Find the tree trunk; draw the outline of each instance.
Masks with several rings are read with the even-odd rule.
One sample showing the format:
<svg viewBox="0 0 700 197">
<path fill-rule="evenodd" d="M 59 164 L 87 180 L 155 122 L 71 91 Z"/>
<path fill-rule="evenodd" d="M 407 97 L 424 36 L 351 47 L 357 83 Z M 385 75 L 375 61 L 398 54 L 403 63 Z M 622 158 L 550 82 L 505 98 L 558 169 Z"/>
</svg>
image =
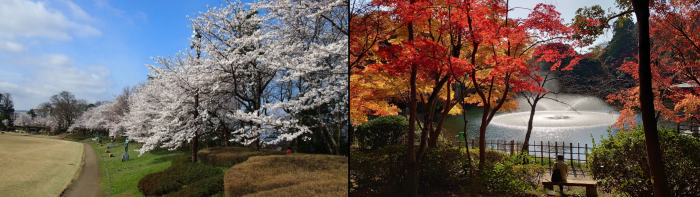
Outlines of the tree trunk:
<svg viewBox="0 0 700 197">
<path fill-rule="evenodd" d="M 341 154 L 340 151 L 341 153 L 340 149 L 341 147 L 342 130 L 340 125 L 336 125 L 337 131 L 338 131 L 337 134 L 337 141 L 335 149 L 336 147 L 336 154 L 339 155 Z"/>
<path fill-rule="evenodd" d="M 334 152 L 332 141 L 333 136 L 327 136 L 332 134 L 328 131 L 322 131 L 325 129 L 321 128 L 321 132 L 324 142 L 325 143 L 323 143 L 331 154 L 332 155 L 336 154 Z M 327 130 L 329 129 L 328 126 L 325 130 Z M 328 132 L 328 134 L 326 133 Z"/>
<path fill-rule="evenodd" d="M 348 141 L 348 147 L 352 147 L 354 143 L 354 128 L 353 124 L 349 124 Z"/>
<path fill-rule="evenodd" d="M 535 98 L 531 107 L 531 110 L 527 128 L 525 140 L 521 148 L 521 153 L 526 154 L 529 152 L 528 147 L 529 147 L 529 143 L 528 143 L 531 136 L 531 132 L 533 128 L 533 121 L 536 110 L 536 106 L 539 100 L 539 98 Z"/>
<path fill-rule="evenodd" d="M 485 149 L 485 133 L 487 126 L 487 124 L 485 124 L 487 111 L 485 111 L 489 108 L 485 108 L 482 123 L 480 127 L 479 134 L 479 163 L 478 167 L 479 171 L 479 175 L 484 169 L 484 164 L 486 159 L 485 156 L 486 156 Z"/>
<path fill-rule="evenodd" d="M 407 146 L 407 158 L 406 165 L 408 169 L 407 173 L 405 186 L 406 196 L 411 197 L 418 197 L 418 166 L 416 162 L 415 147 L 415 127 L 417 116 L 417 96 L 416 87 L 417 65 L 411 63 L 410 90 L 410 94 L 409 109 L 410 113 L 409 118 L 408 143 Z M 409 41 L 414 41 L 413 23 L 409 21 L 408 26 Z M 409 1 L 413 5 L 413 0 Z"/>
<path fill-rule="evenodd" d="M 192 150 L 191 161 L 192 163 L 196 163 L 197 159 L 197 155 L 198 137 L 198 133 L 196 129 L 195 130 L 195 135 L 192 140 Z M 198 110 L 197 112 L 198 104 L 198 93 L 196 93 L 195 96 L 194 101 L 195 99 L 194 106 L 194 119 L 196 120 L 198 116 Z"/>
<path fill-rule="evenodd" d="M 224 126 L 223 128 L 224 134 L 224 146 L 226 147 L 230 146 L 230 142 L 229 141 L 230 137 L 230 133 L 227 128 L 227 127 Z"/>
<path fill-rule="evenodd" d="M 295 148 L 294 152 L 299 152 L 300 148 L 299 141 L 299 137 L 298 137 L 294 139 L 295 143 Z"/>
<path fill-rule="evenodd" d="M 649 24 L 649 0 L 632 0 L 632 4 L 637 18 L 639 43 L 639 69 L 638 67 L 639 76 L 640 94 L 639 92 L 640 105 L 642 116 L 649 167 L 651 173 L 653 186 L 654 196 L 672 196 L 666 175 L 658 134 L 656 120 L 654 116 L 654 94 L 652 88 L 652 83 L 650 49 Z"/>
<path fill-rule="evenodd" d="M 260 149 L 260 145 L 261 143 L 258 135 L 257 139 L 255 139 L 253 143 L 255 143 L 255 147 L 256 151 L 259 151 Z"/>
<path fill-rule="evenodd" d="M 197 152 L 198 140 L 198 136 L 196 133 L 194 137 L 193 137 L 191 145 L 192 145 L 192 149 L 191 147 L 192 152 L 191 159 L 192 163 L 196 163 L 197 159 Z"/>
<path fill-rule="evenodd" d="M 428 147 L 433 148 L 437 148 L 437 141 L 442 129 L 444 122 L 444 121 L 449 113 L 449 112 L 454 105 L 452 105 L 452 101 L 450 96 L 451 84 L 450 82 L 447 82 L 447 88 L 448 94 L 447 98 L 445 102 L 443 102 L 442 112 L 438 123 L 435 131 L 431 133 L 430 138 L 428 145 Z"/>
</svg>

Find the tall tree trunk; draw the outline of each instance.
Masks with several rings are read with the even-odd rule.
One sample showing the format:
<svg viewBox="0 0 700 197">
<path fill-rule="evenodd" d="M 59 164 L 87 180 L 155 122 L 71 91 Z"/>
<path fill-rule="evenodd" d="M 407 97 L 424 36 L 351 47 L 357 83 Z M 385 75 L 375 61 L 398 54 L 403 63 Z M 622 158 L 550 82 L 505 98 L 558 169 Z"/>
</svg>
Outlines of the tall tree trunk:
<svg viewBox="0 0 700 197">
<path fill-rule="evenodd" d="M 334 148 L 336 149 L 336 155 L 341 155 L 342 135 L 342 129 L 343 125 L 349 123 L 349 121 L 341 121 L 340 124 L 335 124 L 334 127 L 337 135 L 336 139 L 336 143 Z M 342 114 L 340 113 L 336 113 L 337 116 L 335 120 L 342 119 Z M 333 133 L 330 134 L 333 135 Z M 348 149 L 349 151 L 349 146 Z"/>
<path fill-rule="evenodd" d="M 449 112 L 454 105 L 451 105 L 451 98 L 450 94 L 451 88 L 451 83 L 447 81 L 447 88 L 448 94 L 446 101 L 443 102 L 442 112 L 438 123 L 434 132 L 431 132 L 429 141 L 428 146 L 428 147 L 433 148 L 437 148 L 437 141 L 442 129 L 445 120 L 449 113 Z"/>
<path fill-rule="evenodd" d="M 406 165 L 408 169 L 406 179 L 407 183 L 405 184 L 406 188 L 406 196 L 411 197 L 418 197 L 418 166 L 416 162 L 415 147 L 415 127 L 417 116 L 417 98 L 416 85 L 417 67 L 415 64 L 411 64 L 410 88 L 410 92 L 409 111 L 410 111 L 409 120 L 408 141 L 407 148 L 407 160 Z M 414 41 L 413 23 L 409 21 L 408 26 L 409 41 Z M 413 0 L 409 1 L 413 5 Z"/>
<path fill-rule="evenodd" d="M 650 49 L 649 22 L 649 0 L 632 0 L 632 4 L 637 18 L 639 43 L 639 69 L 638 67 L 640 89 L 639 97 L 642 116 L 649 167 L 652 178 L 654 196 L 672 196 L 666 175 L 659 139 L 656 120 L 654 116 L 654 94 L 652 88 L 652 83 Z"/>
<path fill-rule="evenodd" d="M 325 131 L 325 132 L 322 130 L 327 130 L 329 129 L 328 127 L 325 129 L 321 128 L 321 133 L 324 141 L 323 145 L 324 144 L 332 156 L 333 155 L 335 154 L 334 151 L 333 147 L 334 145 L 332 144 L 333 136 L 329 136 L 327 135 L 331 135 L 329 131 Z"/>
<path fill-rule="evenodd" d="M 535 98 L 531 107 L 530 115 L 527 128 L 525 140 L 521 148 L 521 153 L 525 154 L 529 152 L 528 147 L 529 147 L 529 143 L 528 143 L 531 136 L 532 128 L 533 130 L 533 121 L 536 110 L 536 106 L 539 100 L 539 98 Z"/>
<path fill-rule="evenodd" d="M 488 110 L 490 106 L 484 106 L 484 111 L 482 117 L 482 122 L 479 131 L 479 163 L 478 167 L 479 171 L 479 175 L 482 175 L 481 174 L 484 169 L 484 164 L 486 160 L 485 155 L 486 157 L 485 148 L 485 132 L 488 125 L 486 122 L 487 118 L 486 117 L 488 113 Z"/>
<path fill-rule="evenodd" d="M 340 148 L 342 143 L 341 142 L 342 134 L 342 130 L 340 125 L 336 125 L 337 131 L 338 131 L 337 134 L 337 141 L 335 149 L 336 147 L 336 155 L 340 155 L 341 153 Z"/>
<path fill-rule="evenodd" d="M 299 152 L 300 148 L 299 141 L 299 137 L 298 137 L 294 139 L 295 143 L 295 148 L 294 152 Z"/>
<path fill-rule="evenodd" d="M 321 129 L 320 127 L 322 136 L 324 139 L 324 144 L 328 149 L 329 152 L 333 155 L 339 155 L 339 151 L 335 148 L 339 143 L 339 141 L 335 141 L 335 139 L 333 133 L 333 126 L 325 123 L 325 122 L 321 116 L 319 119 L 321 125 L 329 125 L 325 127 L 326 132 L 322 131 L 325 129 L 322 126 Z M 319 115 L 322 114 L 320 108 L 319 109 L 318 107 L 317 112 Z"/>
<path fill-rule="evenodd" d="M 198 136 L 196 133 L 194 137 L 193 137 L 191 145 L 193 146 L 191 148 L 192 152 L 191 159 L 192 163 L 196 163 L 197 159 L 197 152 L 198 140 Z"/>
<path fill-rule="evenodd" d="M 198 137 L 198 132 L 195 128 L 195 135 L 192 140 L 192 150 L 191 161 L 192 163 L 196 163 L 197 159 L 197 155 Z M 197 93 L 195 94 L 194 111 L 194 119 L 196 120 L 198 116 L 198 112 L 197 110 L 198 106 L 199 94 Z"/>
<path fill-rule="evenodd" d="M 354 133 L 355 133 L 353 124 L 349 124 L 348 141 L 348 147 L 352 147 L 354 143 Z"/>
<path fill-rule="evenodd" d="M 230 140 L 229 142 L 230 136 L 230 132 L 229 132 L 227 127 L 225 126 L 223 127 L 224 135 L 224 146 L 226 147 L 230 146 Z"/>
</svg>

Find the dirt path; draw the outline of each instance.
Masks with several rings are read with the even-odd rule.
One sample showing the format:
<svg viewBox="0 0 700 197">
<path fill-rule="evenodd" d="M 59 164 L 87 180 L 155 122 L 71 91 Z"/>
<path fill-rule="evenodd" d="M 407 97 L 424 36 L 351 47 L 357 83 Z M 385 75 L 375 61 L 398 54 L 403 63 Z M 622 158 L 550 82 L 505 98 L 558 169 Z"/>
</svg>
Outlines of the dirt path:
<svg viewBox="0 0 700 197">
<path fill-rule="evenodd" d="M 67 197 L 83 197 L 98 196 L 100 188 L 99 184 L 100 182 L 100 172 L 96 154 L 92 146 L 88 144 L 83 143 L 85 150 L 84 165 L 82 169 L 81 173 L 79 177 L 69 188 L 64 196 Z"/>
</svg>

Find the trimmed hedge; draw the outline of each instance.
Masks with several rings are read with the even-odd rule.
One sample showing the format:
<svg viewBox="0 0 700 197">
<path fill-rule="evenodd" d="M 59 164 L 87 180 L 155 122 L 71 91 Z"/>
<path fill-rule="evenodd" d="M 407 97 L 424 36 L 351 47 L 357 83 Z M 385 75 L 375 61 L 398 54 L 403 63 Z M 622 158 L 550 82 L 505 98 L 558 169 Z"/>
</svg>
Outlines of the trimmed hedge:
<svg viewBox="0 0 700 197">
<path fill-rule="evenodd" d="M 186 153 L 182 155 L 174 158 L 171 163 L 171 165 L 191 164 L 191 153 Z"/>
<path fill-rule="evenodd" d="M 348 196 L 348 158 L 343 156 L 323 155 L 292 154 L 290 155 L 277 155 L 252 157 L 247 161 L 237 165 L 226 171 L 225 180 L 225 190 L 226 196 L 343 196 Z"/>
<path fill-rule="evenodd" d="M 408 122 L 407 118 L 399 115 L 390 115 L 388 116 L 381 116 L 357 127 L 355 133 L 355 138 L 358 142 L 358 146 L 363 149 L 370 149 L 375 150 L 382 147 L 399 144 L 399 138 L 406 135 L 406 131 L 408 130 Z"/>
<path fill-rule="evenodd" d="M 176 192 L 165 195 L 167 197 L 209 197 L 220 192 L 224 191 L 223 184 L 223 180 L 224 176 L 222 172 L 221 174 L 210 177 L 196 182 L 188 185 L 184 188 Z"/>
<path fill-rule="evenodd" d="M 170 167 L 163 171 L 150 174 L 143 178 L 139 183 L 138 188 L 145 196 L 210 196 L 224 191 L 223 180 L 224 176 L 222 171 L 214 166 L 229 167 L 244 162 L 249 158 L 254 156 L 277 155 L 282 155 L 287 154 L 284 152 L 264 149 L 258 151 L 250 148 L 234 147 L 219 147 L 200 150 L 198 154 L 199 163 L 191 164 L 191 154 L 187 153 L 174 158 Z"/>
<path fill-rule="evenodd" d="M 251 148 L 237 147 L 217 147 L 213 148 L 209 148 L 198 151 L 198 158 L 204 163 L 215 166 L 224 167 L 230 167 L 235 165 L 239 163 L 245 162 L 249 158 L 254 156 L 277 155 L 284 155 L 287 153 L 280 151 L 263 149 L 257 150 Z"/>
<path fill-rule="evenodd" d="M 213 166 L 200 163 L 190 163 L 184 158 L 188 158 L 189 154 L 185 154 L 174 159 L 173 160 L 172 165 L 164 171 L 154 173 L 147 175 L 139 181 L 138 187 L 140 192 L 147 196 L 158 196 L 163 195 L 181 190 L 183 187 L 211 177 L 221 176 L 222 174 L 221 170 Z M 203 184 L 207 184 L 210 182 L 202 183 Z M 213 193 L 219 192 L 218 190 Z"/>
</svg>

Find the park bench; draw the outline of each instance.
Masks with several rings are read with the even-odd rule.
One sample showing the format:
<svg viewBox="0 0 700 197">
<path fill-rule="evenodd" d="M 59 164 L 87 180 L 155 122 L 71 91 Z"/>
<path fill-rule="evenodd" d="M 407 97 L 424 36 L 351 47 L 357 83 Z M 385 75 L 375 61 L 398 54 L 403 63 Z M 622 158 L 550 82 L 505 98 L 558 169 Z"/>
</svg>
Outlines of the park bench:
<svg viewBox="0 0 700 197">
<path fill-rule="evenodd" d="M 596 186 L 596 181 L 589 181 L 571 180 L 567 180 L 567 182 L 559 182 L 543 181 L 542 183 L 546 189 L 553 190 L 553 186 L 561 183 L 561 185 L 568 186 L 585 186 L 586 188 L 586 196 L 598 196 Z"/>
</svg>

